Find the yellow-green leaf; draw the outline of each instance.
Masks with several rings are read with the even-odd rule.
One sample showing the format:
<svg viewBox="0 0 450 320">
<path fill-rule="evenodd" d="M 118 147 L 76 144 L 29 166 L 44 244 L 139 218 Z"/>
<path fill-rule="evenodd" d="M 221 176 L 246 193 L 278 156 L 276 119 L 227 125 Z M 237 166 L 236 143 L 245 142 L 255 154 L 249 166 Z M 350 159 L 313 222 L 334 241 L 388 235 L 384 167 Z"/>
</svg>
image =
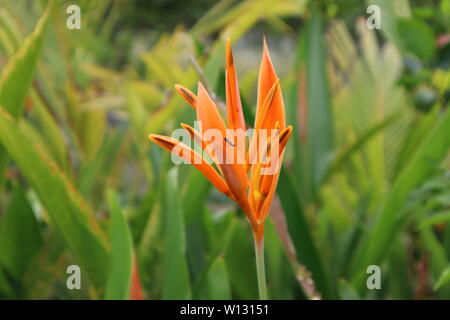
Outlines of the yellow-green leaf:
<svg viewBox="0 0 450 320">
<path fill-rule="evenodd" d="M 86 272 L 97 287 L 104 287 L 108 266 L 108 245 L 107 238 L 95 219 L 91 209 L 61 170 L 51 159 L 39 145 L 32 145 L 19 127 L 17 121 L 0 107 L 0 141 L 10 156 L 16 162 L 22 173 L 38 195 L 41 202 L 47 210 L 52 226 L 62 237 L 71 253 Z"/>
<path fill-rule="evenodd" d="M 39 21 L 34 30 L 24 41 L 20 47 L 7 62 L 0 75 L 0 103 L 13 117 L 18 118 L 21 114 L 23 109 L 26 96 L 33 78 L 34 73 L 42 45 L 44 31 L 47 24 L 50 13 L 51 7 L 49 6 Z"/>
<path fill-rule="evenodd" d="M 111 262 L 106 289 L 105 299 L 124 300 L 129 298 L 131 279 L 132 257 L 132 241 L 127 222 L 123 215 L 115 193 L 110 189 L 107 194 L 111 216 L 110 239 L 112 248 L 111 257 Z"/>
</svg>

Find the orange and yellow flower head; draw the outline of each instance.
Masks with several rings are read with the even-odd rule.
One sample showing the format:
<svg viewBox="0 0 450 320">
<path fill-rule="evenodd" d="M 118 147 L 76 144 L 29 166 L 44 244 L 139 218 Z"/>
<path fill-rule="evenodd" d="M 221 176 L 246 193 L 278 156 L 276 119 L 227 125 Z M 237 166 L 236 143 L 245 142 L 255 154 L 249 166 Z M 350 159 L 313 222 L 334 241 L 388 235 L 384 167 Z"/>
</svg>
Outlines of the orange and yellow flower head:
<svg viewBox="0 0 450 320">
<path fill-rule="evenodd" d="M 285 148 L 292 131 L 292 126 L 286 127 L 285 110 L 280 84 L 269 54 L 265 40 L 259 73 L 256 117 L 253 129 L 247 129 L 241 103 L 237 76 L 234 64 L 232 52 L 229 41 L 226 43 L 226 125 L 221 116 L 217 105 L 203 85 L 199 81 L 197 95 L 179 84 L 174 87 L 196 112 L 197 118 L 198 130 L 186 124 L 180 124 L 186 132 L 202 149 L 202 154 L 195 151 L 190 146 L 170 137 L 152 134 L 149 137 L 153 142 L 171 152 L 186 162 L 194 166 L 221 192 L 237 203 L 245 213 L 249 221 L 256 239 L 262 238 L 264 231 L 264 222 L 268 215 L 277 184 Z"/>
</svg>

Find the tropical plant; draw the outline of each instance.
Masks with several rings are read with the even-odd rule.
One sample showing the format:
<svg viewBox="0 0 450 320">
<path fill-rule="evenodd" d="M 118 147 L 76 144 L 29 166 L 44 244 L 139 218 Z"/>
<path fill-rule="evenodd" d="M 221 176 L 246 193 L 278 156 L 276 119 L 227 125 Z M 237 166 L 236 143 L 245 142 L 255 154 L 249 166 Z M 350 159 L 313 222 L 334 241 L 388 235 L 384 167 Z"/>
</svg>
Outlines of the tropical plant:
<svg viewBox="0 0 450 320">
<path fill-rule="evenodd" d="M 149 12 L 133 2 L 78 0 L 82 19 L 81 30 L 66 29 L 67 1 L 0 1 L 0 299 L 257 299 L 258 283 L 253 262 L 252 234 L 260 235 L 264 221 L 264 257 L 257 251 L 259 271 L 264 260 L 268 299 L 375 299 L 450 298 L 450 217 L 449 212 L 450 90 L 450 1 L 370 0 L 382 10 L 382 30 L 367 29 L 366 1 L 246 0 L 220 0 L 200 15 L 193 8 L 177 26 L 152 28 L 153 16 L 147 26 L 129 23 L 134 14 L 145 20 Z M 226 129 L 215 108 L 229 107 L 228 128 L 259 127 L 271 100 L 280 111 L 268 116 L 267 128 L 278 128 L 282 146 L 290 135 L 280 172 L 260 181 L 255 166 L 202 165 L 200 172 L 191 166 L 174 166 L 171 156 L 146 139 L 150 132 L 155 142 L 171 149 L 173 140 L 167 137 L 180 122 L 193 123 L 197 117 L 211 127 Z M 381 290 L 367 289 L 368 266 L 381 267 Z M 73 265 L 81 267 L 81 290 L 69 290 L 67 269 Z M 262 45 L 263 33 L 271 50 L 271 60 Z M 184 130 L 196 138 L 195 129 L 183 124 Z M 231 44 L 238 59 L 231 63 Z M 255 189 L 269 195 L 262 201 Z M 197 109 L 184 108 L 185 100 Z M 263 48 L 263 63 L 257 65 Z M 145 2 L 146 9 L 157 4 Z"/>
</svg>

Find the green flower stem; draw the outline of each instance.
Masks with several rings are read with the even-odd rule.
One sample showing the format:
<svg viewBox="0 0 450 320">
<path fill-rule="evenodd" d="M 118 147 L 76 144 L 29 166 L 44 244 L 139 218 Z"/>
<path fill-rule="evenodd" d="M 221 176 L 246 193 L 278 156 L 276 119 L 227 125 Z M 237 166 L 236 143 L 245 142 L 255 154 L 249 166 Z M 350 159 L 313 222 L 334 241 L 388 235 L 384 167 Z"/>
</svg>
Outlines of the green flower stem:
<svg viewBox="0 0 450 320">
<path fill-rule="evenodd" d="M 267 300 L 267 290 L 265 278 L 265 274 L 264 251 L 264 238 L 258 239 L 255 235 L 254 240 L 256 260 L 257 277 L 258 281 L 259 295 L 260 300 Z"/>
</svg>

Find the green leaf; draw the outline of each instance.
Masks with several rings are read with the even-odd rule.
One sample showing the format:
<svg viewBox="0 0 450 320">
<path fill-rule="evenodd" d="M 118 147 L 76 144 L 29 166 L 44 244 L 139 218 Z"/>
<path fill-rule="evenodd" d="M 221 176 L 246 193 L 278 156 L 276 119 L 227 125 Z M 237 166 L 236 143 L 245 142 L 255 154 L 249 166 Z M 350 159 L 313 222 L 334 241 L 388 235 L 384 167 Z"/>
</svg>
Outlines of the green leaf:
<svg viewBox="0 0 450 320">
<path fill-rule="evenodd" d="M 424 250 L 427 254 L 430 267 L 429 268 L 428 272 L 435 280 L 441 274 L 441 270 L 445 269 L 448 264 L 448 259 L 444 248 L 442 244 L 436 235 L 434 231 L 430 228 L 424 228 L 419 231 L 420 243 Z"/>
<path fill-rule="evenodd" d="M 39 145 L 31 145 L 19 127 L 16 121 L 0 107 L 0 140 L 10 156 L 17 164 L 24 176 L 36 192 L 40 201 L 47 210 L 51 224 L 64 240 L 68 248 L 75 258 L 81 265 L 97 287 L 104 286 L 106 278 L 106 270 L 108 270 L 108 242 L 104 232 L 100 228 L 91 209 L 60 169 L 43 150 Z"/>
<path fill-rule="evenodd" d="M 219 41 L 215 46 L 204 68 L 205 77 L 211 87 L 211 90 L 216 90 L 218 87 L 220 82 L 223 82 L 223 79 L 219 79 L 220 73 L 223 68 L 225 60 L 225 41 Z"/>
<path fill-rule="evenodd" d="M 225 255 L 225 260 L 231 283 L 234 299 L 257 299 L 258 293 L 256 269 L 254 247 L 253 247 L 251 231 L 246 221 L 242 221 L 238 223 L 233 233 L 233 237 L 230 245 Z"/>
<path fill-rule="evenodd" d="M 283 212 L 272 211 L 271 219 L 267 219 L 265 223 L 264 247 L 266 259 L 266 272 L 268 292 L 268 297 L 279 299 L 288 300 L 297 298 L 297 293 L 299 286 L 298 277 L 296 277 L 296 272 L 298 268 L 298 263 L 289 257 L 291 249 L 289 241 L 290 236 L 283 227 L 282 218 Z"/>
<path fill-rule="evenodd" d="M 404 50 L 414 55 L 420 59 L 424 61 L 428 61 L 432 59 L 436 51 L 435 40 L 432 29 L 426 24 L 422 21 L 418 19 L 411 18 L 405 19 L 397 19 L 397 27 L 400 37 L 401 37 Z"/>
<path fill-rule="evenodd" d="M 199 239 L 195 239 L 195 242 L 190 244 L 191 248 L 189 252 L 189 263 L 192 273 L 198 273 L 196 280 L 193 276 L 195 283 L 193 289 L 194 299 L 200 299 L 207 294 L 204 289 L 207 285 L 209 271 L 214 263 L 227 252 L 233 239 L 234 234 L 238 224 L 238 219 L 235 212 L 226 212 L 213 214 L 207 210 L 203 209 L 200 221 L 193 221 L 192 224 L 200 224 L 202 228 L 198 230 L 189 229 L 189 237 L 196 231 L 204 236 Z M 200 263 L 192 261 L 193 257 L 201 260 Z M 196 245 L 201 249 L 196 252 L 194 246 Z M 198 244 L 204 240 L 204 244 Z"/>
<path fill-rule="evenodd" d="M 433 225 L 442 223 L 446 223 L 450 221 L 450 210 L 447 211 L 437 212 L 426 218 L 421 221 L 418 227 L 418 229 L 422 229 Z"/>
<path fill-rule="evenodd" d="M 341 278 L 338 282 L 338 287 L 340 298 L 343 300 L 361 300 L 361 298 L 356 290 L 346 281 L 342 279 Z"/>
<path fill-rule="evenodd" d="M 389 267 L 388 280 L 384 281 L 389 288 L 385 291 L 389 293 L 390 298 L 397 300 L 397 299 L 412 300 L 414 297 L 414 291 L 413 287 L 415 283 L 411 281 L 412 275 L 415 271 L 410 268 L 410 259 L 407 247 L 409 244 L 409 239 L 406 237 L 399 237 L 392 245 L 392 251 L 387 259 L 387 264 Z"/>
<path fill-rule="evenodd" d="M 30 264 L 37 255 L 42 245 L 42 241 L 37 221 L 25 195 L 20 186 L 16 185 L 14 188 L 13 193 L 4 217 L 0 221 L 0 263 L 16 280 L 21 281 L 24 274 Z"/>
<path fill-rule="evenodd" d="M 163 299 L 190 299 L 191 295 L 191 291 L 188 268 L 186 258 L 186 244 L 184 223 L 184 219 L 178 194 L 179 194 L 177 178 L 178 176 L 178 168 L 175 167 L 170 169 L 167 178 L 167 182 L 165 196 L 165 233 L 164 245 L 165 249 L 163 262 L 164 266 L 164 276 Z"/>
<path fill-rule="evenodd" d="M 216 258 L 207 272 L 206 286 L 201 291 L 200 298 L 217 300 L 226 300 L 231 299 L 231 290 L 226 265 L 222 256 Z"/>
<path fill-rule="evenodd" d="M 398 177 L 388 196 L 380 214 L 377 219 L 373 229 L 366 240 L 361 245 L 359 253 L 355 259 L 353 267 L 354 277 L 353 281 L 362 283 L 363 271 L 366 266 L 373 264 L 380 264 L 385 257 L 388 251 L 389 245 L 394 239 L 399 229 L 399 219 L 402 218 L 400 214 L 409 194 L 435 172 L 439 165 L 448 154 L 450 147 L 450 110 L 448 107 L 440 119 L 440 120 L 430 132 L 427 138 L 418 148 L 414 156 Z M 402 214 L 406 215 L 411 211 Z"/>
<path fill-rule="evenodd" d="M 444 269 L 436 282 L 433 287 L 434 290 L 438 290 L 439 289 L 450 281 L 450 266 L 449 266 L 445 269 Z"/>
<path fill-rule="evenodd" d="M 113 300 L 125 300 L 129 298 L 131 280 L 132 258 L 132 240 L 127 221 L 123 215 L 115 193 L 111 190 L 107 190 L 107 195 L 111 216 L 110 239 L 112 249 L 110 269 L 107 281 L 105 299 Z"/>
<path fill-rule="evenodd" d="M 334 172 L 338 172 L 351 158 L 355 154 L 363 148 L 374 137 L 391 124 L 396 120 L 398 116 L 397 114 L 394 114 L 389 117 L 365 131 L 364 134 L 359 137 L 353 142 L 342 149 L 336 156 L 329 168 L 329 170 L 327 173 L 327 178 L 329 178 Z"/>
<path fill-rule="evenodd" d="M 118 128 L 117 130 L 105 135 L 105 137 L 102 145 L 99 149 L 96 156 L 88 162 L 87 161 L 81 170 L 78 186 L 81 193 L 86 196 L 88 195 L 102 177 L 107 177 L 109 174 L 115 159 L 122 145 L 125 135 L 125 129 Z"/>
<path fill-rule="evenodd" d="M 296 164 L 295 168 L 298 179 L 302 180 L 301 189 L 303 199 L 308 203 L 314 200 L 318 190 L 324 179 L 331 160 L 333 149 L 333 126 L 327 75 L 325 67 L 326 52 L 324 45 L 321 16 L 318 9 L 314 9 L 312 16 L 301 36 L 297 58 L 297 64 L 299 80 L 291 90 L 290 108 L 296 108 L 287 111 L 293 115 L 289 117 L 293 121 L 299 119 L 295 125 L 294 137 L 296 154 Z"/>
<path fill-rule="evenodd" d="M 326 298 L 330 295 L 330 290 L 326 274 L 324 270 L 323 265 L 310 230 L 311 229 L 305 216 L 301 205 L 297 197 L 292 195 L 299 194 L 293 180 L 293 176 L 283 167 L 280 174 L 277 193 L 279 195 L 283 209 L 286 215 L 289 234 L 291 235 L 297 254 L 298 260 L 310 270 L 319 292 Z"/>
<path fill-rule="evenodd" d="M 0 103 L 12 116 L 16 118 L 20 117 L 23 109 L 26 96 L 31 84 L 42 45 L 44 31 L 47 24 L 51 9 L 50 5 L 40 19 L 34 30 L 24 41 L 20 47 L 8 61 L 0 76 Z"/>
<path fill-rule="evenodd" d="M 36 137 L 36 139 L 42 139 L 48 147 L 49 152 L 62 169 L 66 169 L 68 166 L 68 150 L 65 143 L 64 137 L 61 133 L 61 130 L 59 125 L 39 95 L 36 89 L 32 89 L 30 95 L 33 102 L 33 109 L 36 113 L 38 120 L 38 125 L 32 127 L 38 132 L 31 136 L 29 135 L 30 138 Z"/>
<path fill-rule="evenodd" d="M 0 265 L 0 299 L 16 299 L 17 295 L 14 291 L 11 285 L 10 281 L 6 275 L 4 270 L 3 270 Z"/>
</svg>

